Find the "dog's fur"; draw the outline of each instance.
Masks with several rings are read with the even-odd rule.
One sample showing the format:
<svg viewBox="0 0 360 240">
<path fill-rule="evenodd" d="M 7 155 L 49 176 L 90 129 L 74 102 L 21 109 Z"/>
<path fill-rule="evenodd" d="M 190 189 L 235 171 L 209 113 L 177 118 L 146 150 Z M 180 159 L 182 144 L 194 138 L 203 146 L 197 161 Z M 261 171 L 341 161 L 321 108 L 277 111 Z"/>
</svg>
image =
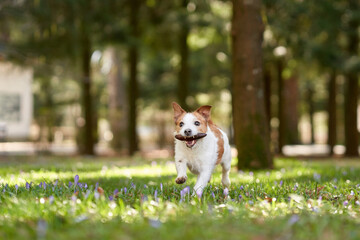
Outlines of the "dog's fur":
<svg viewBox="0 0 360 240">
<path fill-rule="evenodd" d="M 197 181 L 194 188 L 195 191 L 202 191 L 210 180 L 213 170 L 217 164 L 221 164 L 222 168 L 222 183 L 224 187 L 229 187 L 230 183 L 229 174 L 231 166 L 231 151 L 228 139 L 226 134 L 212 122 L 210 114 L 211 106 L 203 106 L 191 113 L 185 112 L 178 103 L 173 102 L 174 117 L 176 128 L 174 135 L 180 134 L 185 137 L 189 137 L 194 136 L 199 133 L 206 133 L 207 135 L 203 138 L 197 140 L 185 141 L 181 141 L 175 138 L 175 162 L 178 175 L 175 181 L 178 185 L 186 182 L 187 178 L 186 170 L 187 166 L 191 172 L 197 175 Z"/>
</svg>

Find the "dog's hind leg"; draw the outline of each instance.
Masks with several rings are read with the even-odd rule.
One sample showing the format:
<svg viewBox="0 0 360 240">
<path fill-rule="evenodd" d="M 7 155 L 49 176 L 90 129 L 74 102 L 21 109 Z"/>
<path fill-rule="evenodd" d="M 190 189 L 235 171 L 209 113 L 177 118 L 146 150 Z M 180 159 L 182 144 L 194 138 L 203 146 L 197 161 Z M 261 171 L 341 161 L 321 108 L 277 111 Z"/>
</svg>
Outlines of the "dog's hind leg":
<svg viewBox="0 0 360 240">
<path fill-rule="evenodd" d="M 231 182 L 230 181 L 229 175 L 231 167 L 231 161 L 229 161 L 221 163 L 222 169 L 222 183 L 224 187 L 229 187 Z"/>
</svg>

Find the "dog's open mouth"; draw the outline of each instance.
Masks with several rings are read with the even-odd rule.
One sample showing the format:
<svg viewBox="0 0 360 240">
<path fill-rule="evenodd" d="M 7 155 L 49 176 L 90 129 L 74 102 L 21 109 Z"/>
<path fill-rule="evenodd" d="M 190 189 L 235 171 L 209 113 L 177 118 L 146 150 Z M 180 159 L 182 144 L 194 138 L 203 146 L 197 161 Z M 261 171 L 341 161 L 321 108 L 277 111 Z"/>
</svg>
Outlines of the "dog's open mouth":
<svg viewBox="0 0 360 240">
<path fill-rule="evenodd" d="M 204 133 L 198 133 L 198 134 L 191 136 L 187 137 L 180 134 L 176 135 L 175 134 L 175 138 L 181 141 L 185 141 L 187 147 L 191 148 L 196 144 L 197 140 L 202 138 L 206 136 L 208 134 Z"/>
</svg>

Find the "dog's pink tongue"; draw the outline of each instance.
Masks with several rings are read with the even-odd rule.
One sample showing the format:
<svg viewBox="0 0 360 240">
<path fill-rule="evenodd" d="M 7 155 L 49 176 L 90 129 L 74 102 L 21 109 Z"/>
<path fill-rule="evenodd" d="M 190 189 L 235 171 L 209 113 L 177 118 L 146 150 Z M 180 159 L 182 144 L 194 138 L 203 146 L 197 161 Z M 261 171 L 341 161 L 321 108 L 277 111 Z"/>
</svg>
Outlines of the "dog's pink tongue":
<svg viewBox="0 0 360 240">
<path fill-rule="evenodd" d="M 186 143 L 187 147 L 191 147 L 189 148 L 193 147 L 194 144 L 195 146 L 196 140 L 189 140 L 191 141 L 186 141 Z"/>
</svg>

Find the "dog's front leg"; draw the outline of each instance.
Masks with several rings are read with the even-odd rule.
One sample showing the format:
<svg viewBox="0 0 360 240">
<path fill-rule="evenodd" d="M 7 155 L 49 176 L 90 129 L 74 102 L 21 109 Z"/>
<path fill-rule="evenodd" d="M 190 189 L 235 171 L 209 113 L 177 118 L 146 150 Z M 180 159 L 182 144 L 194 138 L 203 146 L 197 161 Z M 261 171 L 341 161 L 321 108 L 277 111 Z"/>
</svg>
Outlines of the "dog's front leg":
<svg viewBox="0 0 360 240">
<path fill-rule="evenodd" d="M 212 173 L 212 169 L 204 171 L 201 171 L 199 175 L 196 183 L 194 187 L 195 192 L 200 191 L 198 190 L 203 191 L 203 190 L 206 186 L 210 180 L 211 178 Z"/>
<path fill-rule="evenodd" d="M 177 184 L 181 184 L 185 183 L 187 179 L 187 175 L 186 172 L 187 168 L 186 161 L 183 159 L 175 159 L 175 163 L 177 172 L 178 173 L 177 177 L 175 181 Z"/>
</svg>

